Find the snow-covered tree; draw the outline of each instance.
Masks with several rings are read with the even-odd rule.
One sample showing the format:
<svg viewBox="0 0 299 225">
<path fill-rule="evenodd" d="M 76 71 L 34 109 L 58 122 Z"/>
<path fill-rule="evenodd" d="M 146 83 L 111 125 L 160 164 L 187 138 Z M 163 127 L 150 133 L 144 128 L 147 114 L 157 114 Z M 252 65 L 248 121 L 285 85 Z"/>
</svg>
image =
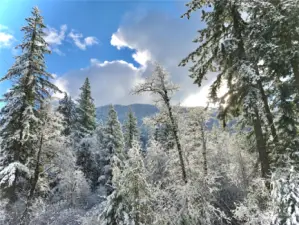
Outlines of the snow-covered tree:
<svg viewBox="0 0 299 225">
<path fill-rule="evenodd" d="M 237 207 L 234 211 L 234 216 L 245 225 L 270 225 L 273 218 L 273 205 L 271 201 L 271 196 L 269 191 L 266 185 L 265 180 L 259 178 L 252 181 L 251 186 L 244 202 L 238 203 Z"/>
<path fill-rule="evenodd" d="M 211 86 L 210 91 L 210 98 L 215 102 L 220 103 L 220 109 L 219 116 L 223 121 L 230 114 L 237 116 L 242 115 L 247 125 L 252 126 L 256 141 L 256 147 L 261 163 L 261 173 L 263 177 L 269 177 L 270 173 L 270 161 L 263 126 L 267 121 L 268 125 L 271 129 L 273 138 L 277 138 L 277 134 L 273 122 L 273 118 L 268 101 L 268 97 L 265 94 L 263 79 L 258 68 L 259 59 L 257 58 L 257 54 L 251 53 L 250 41 L 247 37 L 250 30 L 247 29 L 247 24 L 241 14 L 244 13 L 242 1 L 226 0 L 217 0 L 212 3 L 206 0 L 198 2 L 194 0 L 187 4 L 189 10 L 183 15 L 189 18 L 191 13 L 202 8 L 206 8 L 209 10 L 203 10 L 202 17 L 202 21 L 208 25 L 199 31 L 199 37 L 194 41 L 200 44 L 198 48 L 186 57 L 179 65 L 186 66 L 189 61 L 193 64 L 190 69 L 191 76 L 199 86 L 206 75 L 210 72 L 218 72 L 217 77 Z M 225 83 L 228 89 L 225 95 L 219 97 L 219 89 Z M 223 18 L 226 18 L 224 22 Z"/>
<path fill-rule="evenodd" d="M 76 122 L 76 106 L 74 102 L 71 97 L 66 94 L 68 93 L 64 93 L 64 98 L 59 101 L 59 105 L 57 109 L 57 111 L 63 115 L 63 121 L 65 129 L 63 130 L 62 134 L 66 136 L 69 136 L 73 130 L 74 126 Z"/>
<path fill-rule="evenodd" d="M 125 162 L 124 166 L 121 170 L 115 163 L 113 167 L 113 182 L 115 189 L 113 193 L 108 198 L 106 207 L 101 215 L 101 224 L 114 225 L 114 224 L 133 225 L 152 224 L 153 219 L 151 198 L 152 198 L 151 188 L 146 179 L 146 170 L 141 153 L 141 149 L 138 142 L 134 140 L 132 148 L 128 151 L 128 158 Z"/>
<path fill-rule="evenodd" d="M 78 100 L 77 113 L 76 128 L 75 128 L 77 133 L 76 136 L 80 140 L 82 138 L 92 134 L 94 131 L 96 127 L 96 117 L 95 106 L 93 100 L 91 96 L 91 90 L 90 83 L 88 78 L 86 78 L 84 83 L 82 87 L 80 88 L 81 92 L 80 96 Z"/>
<path fill-rule="evenodd" d="M 138 128 L 137 119 L 134 114 L 131 108 L 127 116 L 127 120 L 125 121 L 124 128 L 124 134 L 125 146 L 127 149 L 131 149 L 132 148 L 132 144 L 134 140 L 140 140 L 140 133 Z"/>
<path fill-rule="evenodd" d="M 117 156 L 119 167 L 121 168 L 123 164 L 126 157 L 124 149 L 124 139 L 120 123 L 118 119 L 117 113 L 112 105 L 111 105 L 109 109 L 108 115 L 108 119 L 105 125 L 102 130 L 99 130 L 98 135 L 98 140 L 100 140 L 101 149 L 100 158 L 101 156 L 101 161 L 100 165 L 101 169 L 101 174 L 99 178 L 99 183 L 104 186 L 106 191 L 106 195 L 111 194 L 113 190 L 112 177 L 112 169 L 113 157 Z"/>
<path fill-rule="evenodd" d="M 52 91 L 59 91 L 57 87 L 48 80 L 54 77 L 47 72 L 44 58 L 44 54 L 49 53 L 48 46 L 44 39 L 44 34 L 43 30 L 45 27 L 42 16 L 40 14 L 39 10 L 36 6 L 32 12 L 32 16 L 25 20 L 29 23 L 20 30 L 25 32 L 23 41 L 18 47 L 22 50 L 22 54 L 16 57 L 15 63 L 8 71 L 1 81 L 9 80 L 12 81 L 12 87 L 4 96 L 4 100 L 6 104 L 1 111 L 1 128 L 0 132 L 1 140 L 0 167 L 0 177 L 1 195 L 7 197 L 12 200 L 18 198 L 17 192 L 21 190 L 27 190 L 30 186 L 28 182 L 32 174 L 32 160 L 35 156 L 36 145 L 38 142 L 38 135 L 41 122 L 40 108 L 43 103 L 49 96 Z"/>
<path fill-rule="evenodd" d="M 169 80 L 169 75 L 164 68 L 160 65 L 156 63 L 154 72 L 151 76 L 147 77 L 146 81 L 144 83 L 137 85 L 134 89 L 134 94 L 140 94 L 149 92 L 151 94 L 158 97 L 157 102 L 160 102 L 165 108 L 166 114 L 171 125 L 171 131 L 174 137 L 175 142 L 180 162 L 182 177 L 183 181 L 187 184 L 187 179 L 186 168 L 183 155 L 183 152 L 179 138 L 177 122 L 175 118 L 173 113 L 173 109 L 170 102 L 172 94 L 179 88 Z"/>
<path fill-rule="evenodd" d="M 108 118 L 105 128 L 105 136 L 106 134 L 105 144 L 106 146 L 112 154 L 118 154 L 120 160 L 124 160 L 124 138 L 120 123 L 118 119 L 117 113 L 112 105 L 109 107 Z"/>
<path fill-rule="evenodd" d="M 86 137 L 82 139 L 79 146 L 77 151 L 76 152 L 77 160 L 77 164 L 81 170 L 84 174 L 86 178 L 90 183 L 92 188 L 96 188 L 97 182 L 99 175 L 99 170 L 96 158 L 96 150 L 97 146 L 96 144 L 96 140 L 94 136 L 90 136 L 92 137 Z"/>
</svg>

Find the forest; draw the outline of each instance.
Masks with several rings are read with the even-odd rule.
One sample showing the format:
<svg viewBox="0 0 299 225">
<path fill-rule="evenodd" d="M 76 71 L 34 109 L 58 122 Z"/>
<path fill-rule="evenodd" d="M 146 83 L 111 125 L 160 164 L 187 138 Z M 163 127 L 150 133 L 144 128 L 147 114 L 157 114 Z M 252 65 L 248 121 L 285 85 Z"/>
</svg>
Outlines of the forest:
<svg viewBox="0 0 299 225">
<path fill-rule="evenodd" d="M 171 74 L 158 62 L 152 62 L 155 70 L 142 82 L 137 84 L 130 94 L 137 95 L 150 94 L 159 110 L 154 116 L 143 118 L 143 125 L 148 129 L 148 139 L 145 146 L 141 146 L 140 131 L 135 114 L 131 109 L 123 125 L 119 122 L 116 110 L 111 104 L 106 122 L 96 120 L 96 109 L 91 91 L 91 83 L 87 77 L 81 88 L 79 97 L 75 99 L 66 93 L 58 102 L 53 99 L 54 94 L 63 92 L 54 84 L 55 77 L 47 71 L 45 55 L 51 53 L 44 37 L 45 24 L 39 8 L 33 7 L 30 17 L 26 18 L 26 26 L 22 27 L 23 41 L 17 46 L 21 51 L 14 63 L 0 81 L 9 81 L 11 86 L 1 99 L 5 103 L 0 112 L 0 225 L 250 225 L 299 225 L 299 139 L 298 126 L 299 104 L 299 0 L 193 0 L 186 4 L 186 14 L 177 16 L 186 20 L 199 12 L 205 27 L 198 30 L 194 42 L 198 47 L 187 56 L 183 56 L 178 67 L 189 67 L 189 73 L 181 76 L 188 76 L 200 87 L 202 83 L 212 72 L 218 74 L 209 89 L 209 99 L 218 108 L 184 107 L 172 103 L 173 95 L 179 91 L 179 86 L 171 81 Z M 224 84 L 228 89 L 222 96 L 219 90 Z M 210 126 L 211 119 L 218 121 Z"/>
</svg>

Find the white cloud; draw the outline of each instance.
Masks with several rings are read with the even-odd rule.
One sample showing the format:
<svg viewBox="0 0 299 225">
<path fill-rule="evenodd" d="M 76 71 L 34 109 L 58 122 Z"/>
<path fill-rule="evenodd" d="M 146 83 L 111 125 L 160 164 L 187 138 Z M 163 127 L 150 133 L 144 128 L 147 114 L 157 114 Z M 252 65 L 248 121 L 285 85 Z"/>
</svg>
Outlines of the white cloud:
<svg viewBox="0 0 299 225">
<path fill-rule="evenodd" d="M 130 104 L 134 102 L 145 103 L 150 102 L 150 98 L 148 95 L 142 96 L 132 96 L 130 93 L 134 86 L 144 80 L 142 76 L 143 72 L 143 68 L 137 68 L 133 65 L 122 60 L 108 61 L 101 62 L 96 59 L 91 59 L 88 67 L 79 69 L 65 74 L 56 80 L 56 85 L 63 90 L 66 91 L 75 98 L 77 98 L 80 90 L 79 89 L 82 85 L 86 77 L 90 79 L 92 95 L 95 100 L 96 106 L 119 103 L 120 104 Z"/>
<path fill-rule="evenodd" d="M 83 35 L 80 33 L 76 33 L 73 29 L 69 34 L 68 36 L 73 40 L 75 45 L 82 50 L 86 50 L 87 46 L 90 46 L 98 44 L 98 40 L 94 37 L 93 36 L 85 37 L 82 41 Z"/>
<path fill-rule="evenodd" d="M 197 47 L 192 41 L 197 34 L 198 26 L 198 19 L 184 20 L 177 17 L 172 18 L 164 14 L 150 12 L 141 16 L 134 13 L 126 17 L 127 21 L 125 20 L 116 32 L 112 34 L 110 44 L 120 50 L 123 48 L 128 48 L 135 51 L 132 55 L 133 59 L 140 64 L 139 68 L 123 60 L 106 61 L 101 62 L 96 59 L 91 59 L 90 64 L 87 68 L 83 68 L 70 72 L 59 78 L 60 81 L 65 80 L 65 88 L 72 96 L 78 96 L 80 86 L 82 85 L 87 75 L 91 82 L 93 96 L 97 106 L 111 103 L 116 104 L 152 103 L 152 98 L 147 95 L 141 96 L 133 96 L 129 93 L 137 83 L 144 81 L 144 78 L 152 73 L 152 61 L 158 61 L 170 72 L 173 82 L 180 85 L 181 89 L 173 98 L 173 103 L 181 103 L 185 106 L 206 106 L 209 87 L 211 83 L 215 78 L 216 74 L 210 73 L 207 80 L 203 82 L 200 88 L 197 85 L 193 84 L 193 80 L 189 77 L 188 67 L 177 67 L 181 60 Z M 77 39 L 82 41 L 83 36 L 79 34 L 73 33 Z"/>
<path fill-rule="evenodd" d="M 119 50 L 125 47 L 127 47 L 131 49 L 133 48 L 125 41 L 121 35 L 120 31 L 118 30 L 116 33 L 112 34 L 111 40 L 110 43 L 111 45 L 116 47 Z"/>
<path fill-rule="evenodd" d="M 212 75 L 208 82 L 204 83 L 199 89 L 197 85 L 193 84 L 193 80 L 189 76 L 188 67 L 177 67 L 181 60 L 198 46 L 191 41 L 197 36 L 198 24 L 198 20 L 193 19 L 189 20 L 184 20 L 177 17 L 172 17 L 168 15 L 157 12 L 151 12 L 144 14 L 132 13 L 126 17 L 126 19 L 116 32 L 112 35 L 110 43 L 118 49 L 127 48 L 133 49 L 136 51 L 132 56 L 134 60 L 144 67 L 151 61 L 156 61 L 163 65 L 169 72 L 174 83 L 180 84 L 181 89 L 174 97 L 174 103 L 178 103 L 182 102 L 186 105 L 203 105 L 207 101 L 208 91 L 208 87 L 205 87 L 210 80 L 215 78 L 215 75 Z M 143 76 L 150 75 L 150 69 L 145 69 Z M 195 94 L 200 92 L 201 96 Z"/>
<path fill-rule="evenodd" d="M 135 51 L 137 52 L 132 55 L 132 56 L 134 60 L 140 64 L 140 65 L 145 66 L 147 65 L 147 62 L 149 62 L 151 58 L 150 53 L 148 50 L 143 50 L 145 51 Z"/>
<path fill-rule="evenodd" d="M 58 47 L 54 48 L 51 50 L 61 56 L 65 56 L 65 53 L 64 53 L 59 49 L 57 48 Z"/>
<path fill-rule="evenodd" d="M 65 39 L 65 35 L 67 28 L 67 24 L 66 26 L 65 24 L 60 27 L 60 31 L 57 31 L 55 28 L 49 27 L 45 31 L 46 36 L 44 38 L 46 42 L 50 45 L 61 45 L 63 40 Z"/>
<path fill-rule="evenodd" d="M 87 46 L 91 46 L 95 44 L 98 44 L 97 39 L 94 37 L 86 37 L 84 40 L 84 41 Z"/>
<path fill-rule="evenodd" d="M 7 48 L 11 47 L 12 44 L 15 39 L 13 35 L 9 32 L 8 27 L 0 24 L 0 48 Z"/>
<path fill-rule="evenodd" d="M 50 45 L 51 50 L 59 55 L 64 55 L 64 53 L 57 47 L 62 44 L 65 39 L 65 35 L 67 30 L 67 24 L 66 26 L 65 24 L 61 26 L 59 31 L 54 28 L 50 27 L 49 27 L 45 30 L 45 34 L 46 34 L 44 38 L 46 42 Z"/>
</svg>

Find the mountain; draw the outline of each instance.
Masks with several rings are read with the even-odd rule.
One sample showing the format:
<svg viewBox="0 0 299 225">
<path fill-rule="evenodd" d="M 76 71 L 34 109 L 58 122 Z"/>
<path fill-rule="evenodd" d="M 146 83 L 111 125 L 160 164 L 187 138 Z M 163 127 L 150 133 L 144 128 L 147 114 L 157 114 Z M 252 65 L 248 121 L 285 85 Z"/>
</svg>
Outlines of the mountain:
<svg viewBox="0 0 299 225">
<path fill-rule="evenodd" d="M 142 119 L 145 117 L 151 116 L 157 113 L 158 111 L 157 107 L 153 105 L 147 104 L 133 104 L 131 105 L 126 105 L 128 106 L 122 105 L 114 105 L 114 107 L 117 113 L 118 113 L 118 117 L 119 121 L 123 124 L 127 117 L 130 108 L 131 108 L 137 118 L 138 121 L 138 125 L 141 126 L 142 124 Z M 97 120 L 105 122 L 107 118 L 109 109 L 109 105 L 104 105 L 106 106 L 101 106 L 96 109 L 96 112 Z"/>
<path fill-rule="evenodd" d="M 143 118 L 155 115 L 158 111 L 158 109 L 156 106 L 148 104 L 133 104 L 131 105 L 114 105 L 115 110 L 118 114 L 118 118 L 121 123 L 122 124 L 123 124 L 127 117 L 128 112 L 130 108 L 131 108 L 133 112 L 134 112 L 138 122 L 138 126 L 142 127 L 142 122 Z M 96 111 L 97 120 L 100 121 L 101 119 L 104 123 L 107 120 L 109 105 L 105 105 L 97 108 Z M 210 109 L 211 114 L 211 118 L 207 121 L 207 126 L 210 130 L 213 126 L 213 125 L 220 126 L 220 121 L 216 118 L 218 113 L 217 109 L 213 108 Z M 234 119 L 227 121 L 227 127 L 229 128 L 234 127 L 232 126 L 236 124 L 236 122 L 237 121 Z M 181 107 L 183 111 L 188 110 L 188 108 Z"/>
</svg>

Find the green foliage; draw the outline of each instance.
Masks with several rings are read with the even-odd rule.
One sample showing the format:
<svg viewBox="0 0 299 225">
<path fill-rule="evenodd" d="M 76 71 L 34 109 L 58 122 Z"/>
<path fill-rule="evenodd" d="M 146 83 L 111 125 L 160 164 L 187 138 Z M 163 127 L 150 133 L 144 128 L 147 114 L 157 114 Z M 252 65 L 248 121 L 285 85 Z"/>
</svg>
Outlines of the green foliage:
<svg viewBox="0 0 299 225">
<path fill-rule="evenodd" d="M 87 77 L 82 87 L 80 88 L 81 92 L 80 96 L 78 100 L 77 115 L 77 122 L 76 127 L 78 134 L 79 137 L 81 138 L 92 134 L 96 127 L 96 123 L 95 116 L 96 118 L 95 111 L 95 106 L 93 102 L 93 100 L 91 96 L 91 90 L 90 83 L 88 78 Z"/>
</svg>

